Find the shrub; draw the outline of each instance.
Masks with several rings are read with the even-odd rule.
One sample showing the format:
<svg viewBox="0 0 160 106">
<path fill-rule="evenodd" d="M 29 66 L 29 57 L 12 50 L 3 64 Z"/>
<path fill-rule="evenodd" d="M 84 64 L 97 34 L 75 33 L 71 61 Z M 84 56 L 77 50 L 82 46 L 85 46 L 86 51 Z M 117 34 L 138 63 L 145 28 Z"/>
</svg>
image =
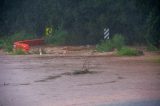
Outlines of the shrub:
<svg viewBox="0 0 160 106">
<path fill-rule="evenodd" d="M 114 36 L 112 40 L 114 47 L 115 48 L 118 50 L 119 50 L 123 47 L 125 43 L 124 42 L 124 38 L 121 34 L 118 34 L 114 35 Z"/>
<path fill-rule="evenodd" d="M 3 47 L 5 52 L 12 52 L 13 48 L 13 45 L 9 42 L 5 42 Z"/>
<path fill-rule="evenodd" d="M 149 51 L 158 51 L 158 47 L 157 49 L 153 44 L 149 43 L 148 42 L 147 49 Z"/>
<path fill-rule="evenodd" d="M 141 51 L 139 51 L 135 49 L 127 47 L 122 47 L 121 49 L 117 51 L 117 54 L 121 56 L 134 56 L 143 55 L 143 52 Z"/>
<path fill-rule="evenodd" d="M 13 54 L 18 55 L 23 55 L 27 53 L 25 52 L 21 49 L 16 49 Z"/>
<path fill-rule="evenodd" d="M 4 44 L 4 42 L 1 38 L 0 40 L 0 49 L 3 48 Z"/>
<path fill-rule="evenodd" d="M 7 38 L 9 37 L 6 37 L 2 38 L 0 42 L 1 42 L 1 48 L 4 49 L 5 52 L 11 52 L 13 47 L 12 48 L 12 44 L 11 41 Z"/>
<path fill-rule="evenodd" d="M 125 43 L 124 42 L 124 37 L 122 35 L 118 34 L 117 34 L 115 35 L 114 35 L 113 39 L 112 39 L 101 41 L 101 43 L 96 45 L 96 50 L 100 52 L 104 52 L 111 51 L 115 49 L 119 50 L 123 47 Z"/>
<path fill-rule="evenodd" d="M 96 45 L 96 50 L 100 52 L 105 52 L 112 51 L 114 48 L 113 44 L 111 40 L 103 40 L 105 41 L 101 41 L 101 43 Z"/>
<path fill-rule="evenodd" d="M 59 30 L 55 30 L 54 34 L 50 36 L 45 37 L 45 42 L 48 44 L 63 45 L 64 45 L 66 41 L 66 38 L 67 32 L 61 29 L 57 29 Z"/>
</svg>

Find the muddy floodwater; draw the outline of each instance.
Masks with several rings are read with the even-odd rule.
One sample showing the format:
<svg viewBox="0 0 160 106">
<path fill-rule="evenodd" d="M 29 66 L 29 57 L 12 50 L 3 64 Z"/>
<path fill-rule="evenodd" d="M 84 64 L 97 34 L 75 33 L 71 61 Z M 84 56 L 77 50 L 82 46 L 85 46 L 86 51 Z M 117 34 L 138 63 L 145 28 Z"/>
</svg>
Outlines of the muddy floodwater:
<svg viewBox="0 0 160 106">
<path fill-rule="evenodd" d="M 69 56 L 35 55 L 16 56 L 8 55 L 0 55 L 0 106 L 160 106 L 160 63 L 155 61 L 150 60 L 150 56 L 127 57 L 107 56 L 92 56 L 88 57 L 80 56 Z M 89 72 L 80 72 L 84 66 L 85 61 L 87 57 L 87 62 L 85 63 L 85 67 L 88 68 Z"/>
</svg>

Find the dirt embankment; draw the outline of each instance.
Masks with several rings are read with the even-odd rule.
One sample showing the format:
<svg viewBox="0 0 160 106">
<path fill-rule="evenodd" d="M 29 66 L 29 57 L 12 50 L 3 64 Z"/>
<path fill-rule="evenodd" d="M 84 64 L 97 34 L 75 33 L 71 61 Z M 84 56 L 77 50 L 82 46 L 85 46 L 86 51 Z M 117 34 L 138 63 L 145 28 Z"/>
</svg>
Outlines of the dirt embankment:
<svg viewBox="0 0 160 106">
<path fill-rule="evenodd" d="M 40 55 L 40 54 L 44 56 L 50 55 L 55 56 L 93 56 L 94 57 L 99 56 L 97 57 L 101 56 L 103 57 L 104 56 L 113 57 L 117 57 L 116 52 L 117 51 L 109 52 L 97 52 L 95 46 L 88 45 L 84 46 L 57 46 L 49 45 L 45 45 L 43 46 L 35 46 L 31 47 L 30 51 L 29 51 L 28 55 Z M 155 57 L 151 58 L 152 60 L 155 59 L 159 61 L 160 55 L 160 51 L 156 52 L 151 52 L 145 51 L 147 50 L 143 47 L 135 47 L 135 48 L 144 52 L 144 56 L 150 57 L 154 56 Z M 0 49 L 0 55 L 4 55 L 9 53 L 4 52 L 4 50 L 2 49 Z M 143 57 L 142 55 L 141 57 Z"/>
</svg>

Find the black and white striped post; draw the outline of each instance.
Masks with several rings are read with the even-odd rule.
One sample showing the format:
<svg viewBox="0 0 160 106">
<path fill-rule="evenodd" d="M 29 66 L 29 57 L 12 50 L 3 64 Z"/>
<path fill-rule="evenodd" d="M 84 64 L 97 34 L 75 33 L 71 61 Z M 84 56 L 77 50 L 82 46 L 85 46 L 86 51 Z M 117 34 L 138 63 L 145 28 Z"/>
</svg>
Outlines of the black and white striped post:
<svg viewBox="0 0 160 106">
<path fill-rule="evenodd" d="M 109 27 L 107 30 L 105 27 L 104 32 L 104 39 L 109 39 L 110 32 L 109 34 Z"/>
</svg>

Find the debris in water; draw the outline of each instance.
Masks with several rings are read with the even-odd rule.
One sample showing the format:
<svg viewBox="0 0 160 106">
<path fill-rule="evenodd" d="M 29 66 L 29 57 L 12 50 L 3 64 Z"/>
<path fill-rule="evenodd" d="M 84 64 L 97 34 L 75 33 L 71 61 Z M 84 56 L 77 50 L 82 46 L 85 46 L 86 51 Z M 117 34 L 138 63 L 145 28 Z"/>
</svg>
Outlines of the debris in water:
<svg viewBox="0 0 160 106">
<path fill-rule="evenodd" d="M 94 72 L 92 72 L 87 69 L 83 69 L 85 70 L 76 70 L 71 74 L 75 75 L 84 74 L 89 74 Z"/>
</svg>

